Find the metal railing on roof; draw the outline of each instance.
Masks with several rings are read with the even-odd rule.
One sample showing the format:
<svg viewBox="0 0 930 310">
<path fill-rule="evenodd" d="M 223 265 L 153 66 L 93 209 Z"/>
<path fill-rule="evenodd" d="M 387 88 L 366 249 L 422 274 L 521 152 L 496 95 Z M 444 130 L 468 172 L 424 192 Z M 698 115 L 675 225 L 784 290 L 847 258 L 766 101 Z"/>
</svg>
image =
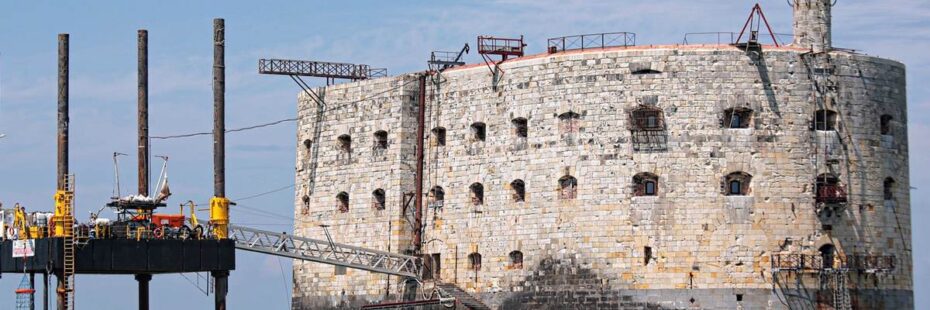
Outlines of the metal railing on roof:
<svg viewBox="0 0 930 310">
<path fill-rule="evenodd" d="M 737 33 L 733 32 L 695 32 L 693 33 L 686 33 L 682 42 L 683 45 L 696 44 L 736 44 Z M 791 34 L 775 33 L 774 36 L 780 45 L 785 45 L 791 43 L 795 37 Z M 766 33 L 758 33 L 759 43 L 766 44 L 773 44 L 776 42 L 771 42 L 772 34 Z"/>
<path fill-rule="evenodd" d="M 636 34 L 629 32 L 613 32 L 611 33 L 602 33 L 567 36 L 552 38 L 548 39 L 547 47 L 548 53 L 553 53 L 571 50 L 579 50 L 612 47 L 635 46 Z"/>
</svg>

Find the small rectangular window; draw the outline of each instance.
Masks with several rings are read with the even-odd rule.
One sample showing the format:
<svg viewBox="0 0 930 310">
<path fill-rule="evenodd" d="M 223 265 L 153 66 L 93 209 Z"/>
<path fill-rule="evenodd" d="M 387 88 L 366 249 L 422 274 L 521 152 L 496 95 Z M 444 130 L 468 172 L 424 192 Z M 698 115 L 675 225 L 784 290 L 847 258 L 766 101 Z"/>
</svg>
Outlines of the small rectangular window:
<svg viewBox="0 0 930 310">
<path fill-rule="evenodd" d="M 645 195 L 651 196 L 656 194 L 656 189 L 655 182 L 649 181 L 648 180 L 645 184 Z"/>
<path fill-rule="evenodd" d="M 335 266 L 334 273 L 336 275 L 346 275 L 347 271 L 347 268 L 343 266 Z"/>
</svg>

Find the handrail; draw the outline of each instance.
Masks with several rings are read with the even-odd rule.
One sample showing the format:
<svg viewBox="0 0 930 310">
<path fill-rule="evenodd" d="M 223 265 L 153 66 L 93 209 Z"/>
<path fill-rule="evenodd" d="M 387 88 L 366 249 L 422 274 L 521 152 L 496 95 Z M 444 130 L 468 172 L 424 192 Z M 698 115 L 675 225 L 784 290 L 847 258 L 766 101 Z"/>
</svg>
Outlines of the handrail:
<svg viewBox="0 0 930 310">
<path fill-rule="evenodd" d="M 604 33 L 586 34 L 558 37 L 548 39 L 547 47 L 548 53 L 553 53 L 571 50 L 579 50 L 599 48 L 629 46 L 635 46 L 636 34 L 631 32 L 612 32 L 610 33 Z"/>
</svg>

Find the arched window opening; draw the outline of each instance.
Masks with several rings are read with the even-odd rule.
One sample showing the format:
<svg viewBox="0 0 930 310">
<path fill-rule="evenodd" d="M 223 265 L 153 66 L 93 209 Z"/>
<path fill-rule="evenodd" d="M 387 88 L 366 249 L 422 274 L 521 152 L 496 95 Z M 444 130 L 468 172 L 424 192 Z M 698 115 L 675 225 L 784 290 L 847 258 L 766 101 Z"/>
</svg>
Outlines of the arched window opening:
<svg viewBox="0 0 930 310">
<path fill-rule="evenodd" d="M 892 116 L 885 114 L 886 115 L 881 115 L 880 120 L 880 131 L 882 135 L 891 135 L 891 123 L 893 119 Z"/>
<path fill-rule="evenodd" d="M 732 129 L 745 128 L 749 128 L 751 120 L 752 114 L 752 110 L 745 108 L 731 108 L 724 111 L 724 127 Z"/>
<path fill-rule="evenodd" d="M 442 127 L 437 127 L 432 129 L 432 133 L 433 141 L 434 145 L 439 146 L 445 146 L 446 144 L 446 129 Z"/>
<path fill-rule="evenodd" d="M 312 146 L 312 140 L 310 139 L 304 139 L 302 143 L 304 147 L 305 151 L 309 152 L 311 150 Z"/>
<path fill-rule="evenodd" d="M 656 196 L 658 191 L 658 177 L 651 173 L 644 172 L 638 174 L 633 177 L 634 189 L 634 196 Z"/>
<path fill-rule="evenodd" d="M 523 118 L 516 118 L 512 120 L 515 136 L 518 138 L 528 138 L 528 123 L 527 119 Z"/>
<path fill-rule="evenodd" d="M 337 208 L 339 212 L 344 213 L 348 212 L 349 210 L 349 194 L 345 192 L 341 192 L 336 196 L 337 200 Z"/>
<path fill-rule="evenodd" d="M 560 195 L 560 199 L 565 200 L 571 200 L 576 198 L 577 194 L 577 179 L 569 175 L 566 175 L 559 179 Z"/>
<path fill-rule="evenodd" d="M 561 134 L 573 134 L 579 132 L 580 122 L 580 115 L 572 111 L 567 112 L 563 113 L 558 116 L 559 120 L 559 129 Z"/>
<path fill-rule="evenodd" d="M 845 203 L 847 200 L 845 189 L 840 185 L 838 177 L 832 174 L 827 173 L 817 176 L 815 181 L 816 201 L 820 203 Z"/>
<path fill-rule="evenodd" d="M 522 180 L 518 179 L 511 182 L 512 198 L 514 202 L 521 202 L 525 201 L 525 184 Z"/>
<path fill-rule="evenodd" d="M 883 185 L 883 195 L 885 200 L 893 200 L 894 198 L 895 181 L 893 178 L 889 177 L 884 180 Z"/>
<path fill-rule="evenodd" d="M 641 107 L 631 112 L 631 118 L 633 127 L 632 130 L 637 131 L 645 131 L 664 130 L 664 119 L 662 110 L 655 107 L 647 106 L 641 106 Z"/>
<path fill-rule="evenodd" d="M 472 137 L 473 141 L 479 141 L 483 142 L 486 141 L 486 123 L 476 122 L 471 125 L 471 127 Z"/>
<path fill-rule="evenodd" d="M 837 258 L 838 258 L 834 244 L 825 244 L 819 248 L 822 264 L 823 269 L 833 269 L 841 265 Z"/>
<path fill-rule="evenodd" d="M 816 111 L 814 117 L 814 126 L 815 130 L 822 131 L 831 131 L 836 130 L 837 112 L 830 110 L 825 110 L 821 109 Z"/>
<path fill-rule="evenodd" d="M 513 269 L 522 269 L 523 267 L 523 253 L 520 251 L 513 251 L 509 253 L 509 257 L 511 262 L 511 265 Z"/>
<path fill-rule="evenodd" d="M 471 200 L 472 204 L 476 206 L 483 205 L 484 203 L 484 186 L 480 183 L 474 183 L 470 186 Z"/>
<path fill-rule="evenodd" d="M 303 215 L 307 215 L 309 214 L 310 204 L 310 198 L 308 195 L 304 195 L 302 198 L 302 207 L 301 214 Z"/>
<path fill-rule="evenodd" d="M 442 206 L 444 202 L 444 192 L 443 188 L 439 186 L 434 186 L 430 191 L 430 201 L 433 206 Z"/>
<path fill-rule="evenodd" d="M 381 130 L 374 133 L 374 143 L 373 148 L 376 150 L 380 150 L 382 151 L 387 149 L 388 147 L 388 133 L 385 131 Z"/>
<path fill-rule="evenodd" d="M 351 153 L 351 138 L 349 135 L 345 134 L 344 135 L 340 135 L 338 138 L 338 143 L 340 151 L 344 153 Z"/>
<path fill-rule="evenodd" d="M 476 271 L 476 272 L 480 270 L 481 268 L 482 259 L 481 254 L 477 253 L 478 252 L 474 252 L 468 255 L 469 265 L 469 269 Z"/>
<path fill-rule="evenodd" d="M 743 172 L 734 172 L 727 175 L 724 179 L 724 184 L 725 192 L 727 196 L 744 196 L 750 194 L 750 185 L 752 176 L 747 173 Z"/>
<path fill-rule="evenodd" d="M 376 189 L 376 190 L 372 192 L 372 207 L 377 210 L 384 210 L 385 208 L 385 191 L 382 189 Z"/>
</svg>

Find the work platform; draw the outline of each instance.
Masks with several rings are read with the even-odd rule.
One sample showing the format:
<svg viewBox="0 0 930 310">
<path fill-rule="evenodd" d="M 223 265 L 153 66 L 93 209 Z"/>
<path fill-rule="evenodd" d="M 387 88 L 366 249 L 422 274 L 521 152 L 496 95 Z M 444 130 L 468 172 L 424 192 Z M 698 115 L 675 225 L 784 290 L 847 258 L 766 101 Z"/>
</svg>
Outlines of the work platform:
<svg viewBox="0 0 930 310">
<path fill-rule="evenodd" d="M 82 245 L 75 246 L 75 273 L 80 274 L 149 274 L 228 271 L 235 269 L 235 241 L 210 239 L 198 240 L 171 240 L 93 239 Z M 50 267 L 52 273 L 62 270 L 63 254 L 62 238 L 35 239 L 34 256 L 25 258 L 13 257 L 13 240 L 0 241 L 0 273 L 46 273 Z"/>
</svg>

